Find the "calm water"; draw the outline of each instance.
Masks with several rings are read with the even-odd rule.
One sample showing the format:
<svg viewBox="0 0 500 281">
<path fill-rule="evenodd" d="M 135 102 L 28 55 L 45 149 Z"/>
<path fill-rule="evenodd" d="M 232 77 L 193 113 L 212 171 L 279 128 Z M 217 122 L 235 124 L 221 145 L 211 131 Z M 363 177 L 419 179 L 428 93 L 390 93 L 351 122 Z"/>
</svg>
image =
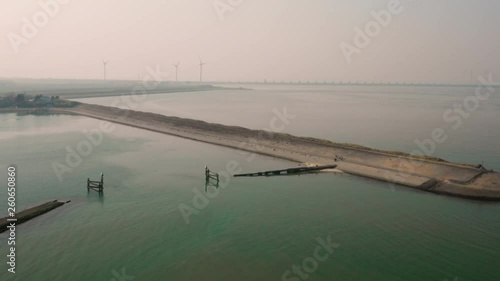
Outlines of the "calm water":
<svg viewBox="0 0 500 281">
<path fill-rule="evenodd" d="M 55 162 L 65 163 L 66 145 L 75 148 L 85 137 L 82 131 L 98 128 L 99 121 L 76 116 L 21 116 L 14 114 L 0 114 L 1 172 L 11 163 L 18 164 L 18 203 L 23 209 L 52 199 L 73 200 L 68 204 L 17 228 L 17 275 L 6 274 L 6 233 L 0 235 L 0 280 L 118 280 L 112 273 L 124 271 L 135 280 L 282 280 L 282 274 L 312 256 L 318 244 L 317 239 L 330 237 L 339 247 L 308 276 L 310 280 L 498 280 L 500 256 L 500 204 L 478 202 L 429 194 L 402 187 L 394 189 L 384 183 L 355 177 L 325 174 L 267 178 L 233 178 L 214 196 L 215 189 L 209 186 L 206 206 L 190 216 L 188 225 L 179 211 L 179 204 L 193 205 L 195 194 L 205 193 L 203 168 L 206 164 L 214 170 L 225 170 L 228 163 L 234 161 L 244 172 L 293 166 L 291 162 L 260 156 L 250 161 L 249 155 L 233 150 L 117 125 L 83 160 L 81 164 L 63 175 L 63 182 L 59 181 L 51 166 Z M 380 147 L 412 147 L 403 140 L 422 131 L 420 138 L 429 137 L 434 124 L 421 125 L 417 119 L 412 130 L 403 117 L 408 112 L 419 112 L 419 118 L 432 124 L 448 102 L 461 99 L 442 91 L 424 101 L 409 92 L 391 93 L 402 96 L 401 108 L 411 99 L 417 100 L 405 109 L 392 109 L 393 100 L 384 107 L 383 102 L 353 90 L 351 102 L 348 94 L 309 89 L 290 89 L 290 96 L 284 95 L 285 89 L 263 89 L 250 92 L 216 92 L 152 95 L 141 105 L 139 110 L 152 110 L 154 103 L 158 106 L 155 111 L 218 122 L 261 128 L 268 126 L 273 107 L 280 108 L 284 105 L 297 116 L 287 128 L 288 132 L 310 135 Z M 494 99 L 479 110 L 437 152 L 468 162 L 482 158 L 498 168 L 498 107 Z M 97 178 L 101 171 L 105 174 L 106 189 L 102 197 L 85 189 L 86 177 Z M 371 111 L 400 113 L 391 122 L 362 119 L 362 108 L 368 109 L 372 101 Z M 365 122 L 377 127 L 359 132 L 355 127 Z M 350 117 L 338 112 L 348 113 L 348 102 L 357 105 Z M 259 107 L 257 98 L 269 100 L 269 105 Z M 1 199 L 0 208 L 2 217 L 8 204 Z M 329 120 L 319 122 L 321 107 Z M 234 113 L 240 116 L 225 122 L 221 119 Z M 309 108 L 295 104 L 298 100 L 311 104 Z M 6 198 L 6 189 L 1 188 L 0 198 Z M 313 119 L 316 130 L 306 127 Z M 92 100 L 105 104 L 109 99 Z M 310 95 L 322 97 L 318 103 Z M 233 97 L 235 110 L 229 106 Z M 408 114 L 408 120 L 418 117 Z"/>
</svg>

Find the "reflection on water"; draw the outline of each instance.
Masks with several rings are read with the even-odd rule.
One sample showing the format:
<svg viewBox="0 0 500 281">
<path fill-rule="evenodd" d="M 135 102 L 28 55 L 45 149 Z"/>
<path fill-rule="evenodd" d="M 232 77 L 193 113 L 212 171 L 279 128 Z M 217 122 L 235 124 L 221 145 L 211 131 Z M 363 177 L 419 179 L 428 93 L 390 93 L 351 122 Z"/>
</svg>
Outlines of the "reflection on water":
<svg viewBox="0 0 500 281">
<path fill-rule="evenodd" d="M 211 179 L 206 179 L 205 184 L 205 192 L 208 193 L 208 189 L 211 188 L 219 189 L 219 182 L 217 181 L 215 181 Z"/>
<path fill-rule="evenodd" d="M 94 190 L 88 189 L 87 196 L 87 197 L 89 203 L 98 202 L 102 205 L 104 205 L 104 191 L 102 192 L 98 192 Z"/>
<path fill-rule="evenodd" d="M 32 137 L 65 134 L 69 132 L 80 132 L 82 127 L 89 123 L 87 119 L 78 117 L 68 119 L 66 115 L 52 114 L 45 114 L 39 115 L 15 113 L 8 113 L 6 114 L 0 114 L 0 140 L 14 139 L 18 137 Z"/>
</svg>

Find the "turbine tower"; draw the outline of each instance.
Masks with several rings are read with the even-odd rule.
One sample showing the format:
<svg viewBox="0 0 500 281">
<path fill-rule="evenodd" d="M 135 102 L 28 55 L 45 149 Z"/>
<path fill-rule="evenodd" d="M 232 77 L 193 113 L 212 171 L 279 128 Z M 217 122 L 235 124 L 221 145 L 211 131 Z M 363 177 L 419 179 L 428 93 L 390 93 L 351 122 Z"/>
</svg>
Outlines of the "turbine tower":
<svg viewBox="0 0 500 281">
<path fill-rule="evenodd" d="M 200 65 L 199 63 L 200 67 L 200 82 L 202 82 L 203 74 L 203 66 L 207 63 L 203 63 L 200 57 Z"/>
<path fill-rule="evenodd" d="M 109 61 L 110 60 L 106 61 L 103 60 L 104 72 L 104 81 L 106 81 L 106 68 L 107 64 Z"/>
<path fill-rule="evenodd" d="M 176 83 L 178 80 L 178 66 L 180 65 L 180 61 L 176 64 L 174 64 L 174 66 L 176 70 Z"/>
</svg>

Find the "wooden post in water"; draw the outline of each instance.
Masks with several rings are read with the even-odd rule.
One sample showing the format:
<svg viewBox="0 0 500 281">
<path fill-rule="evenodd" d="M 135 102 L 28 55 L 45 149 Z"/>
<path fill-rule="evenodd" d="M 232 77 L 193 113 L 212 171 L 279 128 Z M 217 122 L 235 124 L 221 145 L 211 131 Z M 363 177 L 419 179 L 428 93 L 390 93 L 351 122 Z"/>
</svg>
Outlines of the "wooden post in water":
<svg viewBox="0 0 500 281">
<path fill-rule="evenodd" d="M 104 178 L 103 173 L 101 173 L 101 179 L 99 191 L 102 192 L 103 192 Z"/>
<path fill-rule="evenodd" d="M 217 181 L 218 184 L 219 182 L 219 174 L 217 173 L 212 172 L 207 168 L 209 167 L 205 166 L 205 172 L 206 180 L 207 182 L 211 180 L 209 179 L 213 179 Z"/>
<path fill-rule="evenodd" d="M 92 189 L 99 192 L 100 193 L 104 192 L 103 191 L 104 177 L 102 172 L 101 175 L 101 180 L 99 181 L 93 181 L 88 178 L 87 181 L 87 186 L 88 190 Z"/>
</svg>

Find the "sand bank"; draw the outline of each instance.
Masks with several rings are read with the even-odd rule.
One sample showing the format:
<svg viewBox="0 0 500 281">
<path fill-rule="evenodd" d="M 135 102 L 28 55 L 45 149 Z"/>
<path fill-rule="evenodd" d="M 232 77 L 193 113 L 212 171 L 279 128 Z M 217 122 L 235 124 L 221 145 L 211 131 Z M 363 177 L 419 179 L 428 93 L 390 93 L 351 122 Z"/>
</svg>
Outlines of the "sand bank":
<svg viewBox="0 0 500 281">
<path fill-rule="evenodd" d="M 492 172 L 471 165 L 447 162 L 443 160 L 432 158 L 415 157 L 402 153 L 376 150 L 351 144 L 340 144 L 325 140 L 257 130 L 251 130 L 243 127 L 220 125 L 197 120 L 166 116 L 158 114 L 135 111 L 95 105 L 82 104 L 72 108 L 59 108 L 49 109 L 52 113 L 74 114 L 90 117 L 194 140 L 257 153 L 302 163 L 337 164 L 337 169 L 350 174 L 411 187 L 430 192 L 486 200 L 500 200 L 500 173 Z"/>
</svg>

